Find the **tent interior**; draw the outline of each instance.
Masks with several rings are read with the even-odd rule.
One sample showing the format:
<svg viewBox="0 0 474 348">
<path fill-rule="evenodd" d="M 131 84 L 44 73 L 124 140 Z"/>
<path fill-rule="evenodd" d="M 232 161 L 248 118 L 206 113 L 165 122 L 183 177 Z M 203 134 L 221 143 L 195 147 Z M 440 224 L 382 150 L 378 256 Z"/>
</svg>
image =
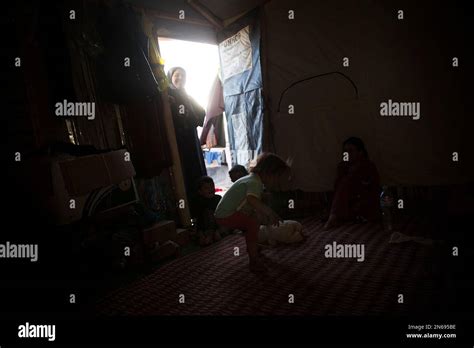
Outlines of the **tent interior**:
<svg viewBox="0 0 474 348">
<path fill-rule="evenodd" d="M 38 244 L 39 262 L 8 261 L 2 281 L 0 303 L 3 313 L 46 312 L 52 308 L 65 317 L 76 313 L 113 315 L 380 315 L 393 316 L 424 313 L 466 315 L 471 312 L 472 276 L 467 275 L 467 261 L 473 250 L 472 221 L 474 210 L 474 161 L 470 139 L 474 124 L 468 108 L 468 64 L 470 60 L 467 10 L 453 2 L 412 1 L 200 0 L 72 0 L 55 2 L 18 1 L 8 6 L 7 99 L 11 110 L 2 116 L 7 124 L 8 197 L 0 243 Z M 263 152 L 274 153 L 291 166 L 291 177 L 277 190 L 265 190 L 266 204 L 283 219 L 302 223 L 304 239 L 298 243 L 261 245 L 269 271 L 263 276 L 249 272 L 243 230 L 229 230 L 211 243 L 202 243 L 191 202 L 194 167 L 188 163 L 173 107 L 173 82 L 167 79 L 167 57 L 161 54 L 160 41 L 171 40 L 212 45 L 218 54 L 219 70 L 207 78 L 221 88 L 215 114 L 209 104 L 200 106 L 207 113 L 201 127 L 208 135 L 195 138 L 201 143 L 195 155 L 218 164 L 204 169 L 217 183 L 227 182 L 221 196 L 230 186 L 227 173 L 234 164 L 251 168 Z M 337 166 L 343 159 L 343 142 L 351 136 L 362 139 L 380 178 L 380 192 L 390 192 L 394 201 L 389 229 L 381 208 L 375 221 L 350 222 L 324 229 L 334 200 Z M 327 257 L 327 248 L 334 244 L 366 246 L 363 259 Z M 188 83 L 204 63 L 190 52 Z M 79 310 L 72 311 L 63 294 L 77 294 Z M 187 306 L 179 306 L 179 294 L 186 294 Z M 288 302 L 288 294 L 294 294 L 296 303 Z"/>
</svg>

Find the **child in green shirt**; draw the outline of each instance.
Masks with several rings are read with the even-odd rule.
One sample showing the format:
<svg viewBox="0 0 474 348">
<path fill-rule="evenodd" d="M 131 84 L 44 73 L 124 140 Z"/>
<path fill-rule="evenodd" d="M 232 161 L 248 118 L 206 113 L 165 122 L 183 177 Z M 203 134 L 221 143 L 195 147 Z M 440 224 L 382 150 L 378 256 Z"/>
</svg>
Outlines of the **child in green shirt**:
<svg viewBox="0 0 474 348">
<path fill-rule="evenodd" d="M 285 161 L 275 154 L 271 153 L 263 153 L 257 159 L 257 164 L 250 170 L 250 174 L 237 180 L 224 195 L 217 207 L 215 213 L 216 220 L 219 225 L 233 229 L 239 229 L 243 231 L 245 235 L 248 255 L 249 255 L 249 267 L 252 272 L 260 272 L 266 270 L 258 254 L 257 239 L 260 223 L 255 216 L 260 216 L 272 224 L 278 224 L 282 219 L 269 207 L 261 201 L 262 194 L 264 187 L 270 190 L 279 190 L 283 182 L 289 180 L 291 170 L 289 165 Z"/>
</svg>

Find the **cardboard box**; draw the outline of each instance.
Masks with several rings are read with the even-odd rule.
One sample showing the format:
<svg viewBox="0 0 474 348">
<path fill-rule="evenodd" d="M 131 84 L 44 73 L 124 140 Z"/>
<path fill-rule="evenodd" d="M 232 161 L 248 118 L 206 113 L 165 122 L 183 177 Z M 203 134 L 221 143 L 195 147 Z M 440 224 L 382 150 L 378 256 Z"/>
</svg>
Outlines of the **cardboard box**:
<svg viewBox="0 0 474 348">
<path fill-rule="evenodd" d="M 122 181 L 135 175 L 135 171 L 131 161 L 125 161 L 125 149 L 102 154 L 78 157 L 73 159 L 66 160 L 59 163 L 64 181 L 67 191 L 70 196 L 80 196 L 89 193 L 95 189 L 115 184 L 119 184 Z"/>
<path fill-rule="evenodd" d="M 157 223 L 148 228 L 144 229 L 143 234 L 143 238 L 145 246 L 151 246 L 158 242 L 159 243 L 163 243 L 170 240 L 174 240 L 177 236 L 176 230 L 176 226 L 174 221 L 169 221 L 165 220 Z"/>
<path fill-rule="evenodd" d="M 131 161 L 125 161 L 125 154 L 126 150 L 117 150 L 119 151 L 114 151 L 103 154 L 102 155 L 108 171 L 110 182 L 112 184 L 117 184 L 130 177 L 134 177 L 136 173 L 133 165 Z"/>
</svg>

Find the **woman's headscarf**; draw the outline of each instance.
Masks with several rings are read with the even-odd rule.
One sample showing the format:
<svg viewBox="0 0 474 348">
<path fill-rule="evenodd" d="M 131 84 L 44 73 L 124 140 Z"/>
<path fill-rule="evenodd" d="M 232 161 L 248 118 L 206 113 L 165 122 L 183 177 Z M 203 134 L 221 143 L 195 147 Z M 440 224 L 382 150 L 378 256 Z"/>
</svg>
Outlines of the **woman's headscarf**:
<svg viewBox="0 0 474 348">
<path fill-rule="evenodd" d="M 369 157 L 368 154 L 367 150 L 366 150 L 364 142 L 360 138 L 352 136 L 345 140 L 343 144 L 343 149 L 344 147 L 344 146 L 350 144 L 356 147 L 357 150 L 362 152 L 366 159 L 367 158 Z"/>
<path fill-rule="evenodd" d="M 186 72 L 184 68 L 180 67 L 173 67 L 169 69 L 167 75 L 169 82 L 170 88 L 172 89 L 176 89 L 172 81 L 172 77 L 174 73 L 178 70 L 181 70 L 184 76 L 185 79 L 186 77 Z"/>
</svg>

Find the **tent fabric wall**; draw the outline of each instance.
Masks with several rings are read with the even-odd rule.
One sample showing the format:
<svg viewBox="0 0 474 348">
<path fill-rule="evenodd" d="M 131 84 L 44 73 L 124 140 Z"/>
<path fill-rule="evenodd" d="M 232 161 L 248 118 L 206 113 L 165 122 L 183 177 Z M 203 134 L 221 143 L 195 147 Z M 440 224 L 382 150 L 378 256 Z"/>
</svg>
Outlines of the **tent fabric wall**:
<svg viewBox="0 0 474 348">
<path fill-rule="evenodd" d="M 372 1 L 296 1 L 273 0 L 264 5 L 265 19 L 262 48 L 266 55 L 265 77 L 266 115 L 270 121 L 274 148 L 266 148 L 292 160 L 294 171 L 292 188 L 308 191 L 325 191 L 332 190 L 337 163 L 341 160 L 341 145 L 344 139 L 353 135 L 360 136 L 365 141 L 371 158 L 377 165 L 383 183 L 398 185 L 437 185 L 466 183 L 474 179 L 473 160 L 468 141 L 473 124 L 466 110 L 465 83 L 462 65 L 456 69 L 452 67 L 452 57 L 465 55 L 463 29 L 456 26 L 455 13 L 451 13 L 437 3 L 399 2 L 395 4 L 382 4 Z M 408 117 L 380 117 L 380 103 L 389 100 L 404 102 L 420 102 L 421 117 L 418 121 Z M 278 102 L 283 91 L 294 82 L 315 75 L 333 71 L 343 72 L 353 80 L 359 92 L 357 97 L 350 83 L 337 74 L 328 75 L 298 84 L 284 94 L 278 113 Z M 397 20 L 398 9 L 404 9 L 405 20 Z M 457 151 L 461 161 L 453 163 L 451 154 Z M 290 103 L 295 106 L 294 115 L 287 114 Z M 294 10 L 295 20 L 288 19 L 288 10 Z M 343 57 L 349 57 L 349 67 L 343 67 Z"/>
</svg>

